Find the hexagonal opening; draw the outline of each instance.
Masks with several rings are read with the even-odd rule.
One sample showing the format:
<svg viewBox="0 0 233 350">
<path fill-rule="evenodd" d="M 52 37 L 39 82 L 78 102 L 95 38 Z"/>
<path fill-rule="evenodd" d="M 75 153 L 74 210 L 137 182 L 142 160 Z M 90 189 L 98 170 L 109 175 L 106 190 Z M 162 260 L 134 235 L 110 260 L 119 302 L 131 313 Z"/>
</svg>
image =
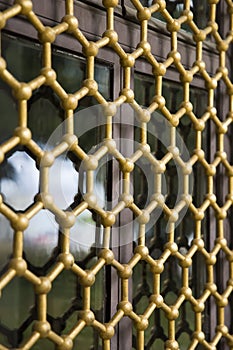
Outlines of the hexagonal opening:
<svg viewBox="0 0 233 350">
<path fill-rule="evenodd" d="M 1 40 L 2 54 L 4 58 L 7 62 L 7 69 L 14 75 L 17 80 L 27 82 L 33 79 L 39 75 L 41 67 L 41 58 L 42 52 L 41 48 L 39 44 L 34 44 L 19 37 L 10 36 L 3 32 Z M 17 57 L 17 60 L 14 59 Z"/>
<path fill-rule="evenodd" d="M 76 217 L 75 225 L 71 228 L 70 233 L 70 249 L 76 260 L 80 261 L 86 258 L 88 254 L 96 248 L 102 247 L 103 241 L 103 226 L 98 224 L 97 225 L 96 217 L 95 213 L 88 210 L 84 210 L 81 214 Z"/>
<path fill-rule="evenodd" d="M 130 193 L 134 194 L 134 202 L 141 210 L 147 207 L 151 200 L 152 195 L 155 193 L 155 175 L 152 169 L 152 164 L 145 157 L 141 157 L 134 165 L 133 176 L 132 174 L 133 180 L 133 185 Z M 165 177 L 162 173 L 161 178 L 162 178 L 161 193 L 162 195 L 166 196 L 167 193 Z M 161 211 L 159 207 L 154 211 Z"/>
<path fill-rule="evenodd" d="M 74 133 L 78 138 L 78 144 L 86 153 L 90 154 L 94 153 L 99 146 L 105 136 L 104 132 L 106 125 L 106 119 L 104 116 L 102 107 L 94 97 L 86 96 L 79 101 L 79 106 L 74 116 Z"/>
<path fill-rule="evenodd" d="M 51 137 L 53 133 L 59 126 L 63 122 L 64 112 L 61 106 L 60 101 L 58 97 L 54 91 L 48 86 L 43 85 L 38 89 L 34 91 L 32 96 L 28 103 L 28 126 L 31 130 L 33 139 L 38 143 L 40 147 L 45 148 L 45 144 L 49 148 L 55 145 L 50 145 Z"/>
<path fill-rule="evenodd" d="M 188 209 L 186 213 L 182 215 L 182 211 L 180 217 L 182 218 L 178 225 L 177 226 L 175 232 L 175 240 L 179 248 L 179 250 L 183 255 L 188 251 L 191 246 L 191 243 L 194 237 L 195 229 L 195 220 L 190 210 L 189 211 Z"/>
<path fill-rule="evenodd" d="M 39 172 L 37 168 L 34 160 L 24 151 L 16 151 L 6 159 L 1 166 L 0 190 L 4 197 L 5 202 L 16 210 L 24 210 L 34 202 L 34 196 L 38 193 L 39 185 Z"/>
<path fill-rule="evenodd" d="M 54 280 L 52 289 L 48 296 L 48 320 L 50 323 L 53 330 L 60 334 L 67 334 L 77 323 L 78 317 L 78 313 L 83 307 L 83 288 L 80 284 L 77 276 L 73 272 L 68 270 L 69 271 L 64 271 Z M 94 310 L 95 318 L 100 322 L 104 322 L 104 288 L 105 278 L 103 269 L 97 273 L 94 284 L 91 288 L 91 310 Z M 82 266 L 83 262 L 77 263 L 84 268 L 88 268 L 95 260 L 91 259 L 89 262 Z M 80 339 L 84 340 L 84 335 L 82 335 Z M 66 288 L 63 288 L 65 284 Z"/>
<path fill-rule="evenodd" d="M 14 331 L 22 326 L 26 319 L 31 315 L 30 310 L 34 304 L 34 292 L 33 285 L 23 278 L 15 277 L 2 291 L 2 295 L 0 299 L 1 319 L 0 324 L 0 328 L 2 324 L 2 326 L 9 330 L 8 334 L 10 335 L 12 331 L 14 335 L 8 337 L 8 342 L 5 337 L 5 341 L 11 344 L 11 346 L 15 347 L 19 344 L 15 344 L 22 341 L 21 336 L 19 339 Z M 14 317 L 11 316 L 14 315 Z"/>
<path fill-rule="evenodd" d="M 206 193 L 207 193 L 207 177 L 205 168 L 202 165 L 199 161 L 194 164 L 193 169 L 194 182 L 193 183 L 193 190 L 192 197 L 193 203 L 196 207 L 200 207 L 203 202 L 204 202 Z"/>
<path fill-rule="evenodd" d="M 216 256 L 216 263 L 214 266 L 214 283 L 216 284 L 218 293 L 223 294 L 225 290 L 226 290 L 228 286 L 227 285 L 228 280 L 231 278 L 231 262 L 227 260 L 227 255 L 222 248 L 220 250 Z"/>
<path fill-rule="evenodd" d="M 172 256 L 170 256 L 164 265 L 164 270 L 161 275 L 161 293 L 163 296 L 165 301 L 170 305 L 174 303 L 177 299 L 178 298 L 177 294 L 178 290 L 182 287 L 182 270 L 179 264 L 179 260 Z"/>
<path fill-rule="evenodd" d="M 8 262 L 8 260 L 11 254 L 12 254 L 13 240 L 13 230 L 10 225 L 9 221 L 1 214 L 0 215 L 1 237 L 0 252 L 0 272 Z"/>
<path fill-rule="evenodd" d="M 224 205 L 227 200 L 227 197 L 230 192 L 231 194 L 231 189 L 230 191 L 231 186 L 230 182 L 231 180 L 229 176 L 228 175 L 228 171 L 223 164 L 220 163 L 217 167 L 216 169 L 216 173 L 213 179 L 214 187 L 214 193 L 216 196 L 216 200 L 217 204 L 221 207 Z M 229 154 L 228 156 L 228 161 L 231 156 Z"/>
<path fill-rule="evenodd" d="M 190 268 L 190 286 L 192 289 L 192 293 L 194 297 L 198 299 L 203 293 L 207 279 L 206 265 L 206 261 L 204 255 L 199 251 L 197 251 L 194 255 L 192 259 L 192 265 Z"/>
<path fill-rule="evenodd" d="M 55 204 L 61 209 L 66 210 L 74 201 L 74 197 L 78 194 L 79 179 L 79 175 L 75 169 L 73 164 L 67 156 L 63 154 L 56 158 L 53 164 L 49 169 L 49 179 L 48 177 L 49 185 L 49 192 L 52 196 Z"/>
<path fill-rule="evenodd" d="M 56 222 L 53 214 L 47 210 L 41 210 L 29 221 L 29 225 L 24 234 L 24 249 L 25 259 L 31 264 L 35 267 L 43 267 L 52 256 L 54 250 L 57 245 L 58 241 L 58 234 L 59 230 L 57 222 Z"/>
<path fill-rule="evenodd" d="M 136 311 L 139 314 L 143 313 L 149 301 L 149 297 L 153 292 L 153 275 L 151 271 L 150 270 L 150 265 L 143 261 L 141 261 L 134 267 L 133 272 L 133 304 Z"/>
<path fill-rule="evenodd" d="M 179 316 L 176 321 L 176 339 L 178 342 L 181 349 L 187 349 L 187 344 L 191 343 L 192 337 L 192 333 L 194 332 L 195 328 L 195 312 L 193 311 L 191 303 L 185 301 L 181 306 L 179 309 Z"/>
<path fill-rule="evenodd" d="M 75 346 L 75 349 L 86 349 L 91 350 L 98 349 L 98 350 L 102 349 L 102 340 L 98 334 L 98 331 L 93 328 L 95 327 L 86 326 L 79 334 L 77 338 L 76 338 L 74 342 Z M 94 346 L 92 345 L 95 344 Z"/>
<path fill-rule="evenodd" d="M 83 82 L 86 77 L 86 61 L 80 57 L 73 54 L 62 52 L 58 50 L 53 50 L 53 68 L 57 73 L 57 80 L 68 93 L 75 93 L 83 86 Z M 96 62 L 95 61 L 94 73 L 95 79 L 98 84 L 99 92 L 107 99 L 109 99 L 111 94 L 110 91 L 110 85 L 109 83 L 111 79 L 111 67 L 107 67 Z M 83 107 L 86 105 L 81 102 L 81 106 Z M 92 103 L 87 105 L 87 107 L 94 104 Z M 72 78 L 75 76 L 75 79 Z"/>
<path fill-rule="evenodd" d="M 11 89 L 6 83 L 1 80 L 0 81 L 0 104 L 1 108 L 0 129 L 0 142 L 1 144 L 4 140 L 5 141 L 11 137 L 16 127 L 18 122 L 17 105 L 13 98 Z M 8 118 L 10 114 L 11 118 Z"/>
<path fill-rule="evenodd" d="M 72 303 L 72 300 L 77 297 L 77 292 L 81 297 L 80 289 L 76 275 L 71 271 L 65 270 L 53 281 L 53 285 L 51 290 L 48 296 L 48 315 L 54 318 L 60 317 L 68 310 Z"/>
<path fill-rule="evenodd" d="M 182 332 L 178 339 L 177 340 L 179 344 L 180 349 L 183 350 L 187 349 L 187 345 L 190 344 L 191 340 L 190 339 L 190 335 L 187 333 L 186 332 Z"/>
</svg>

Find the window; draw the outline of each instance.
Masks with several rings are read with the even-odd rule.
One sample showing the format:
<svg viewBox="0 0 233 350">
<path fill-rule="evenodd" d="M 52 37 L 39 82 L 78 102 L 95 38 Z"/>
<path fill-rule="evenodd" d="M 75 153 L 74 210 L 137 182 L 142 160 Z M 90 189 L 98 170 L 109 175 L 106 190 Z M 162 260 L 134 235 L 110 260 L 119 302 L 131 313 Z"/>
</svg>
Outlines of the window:
<svg viewBox="0 0 233 350">
<path fill-rule="evenodd" d="M 27 212 L 39 190 L 40 181 L 36 155 L 31 151 L 23 146 L 19 146 L 9 153 L 1 166 L 0 188 L 6 204 L 14 210 Z M 29 284 L 22 279 L 17 278 L 9 286 L 7 293 L 3 295 L 0 301 L 1 315 L 2 345 L 15 347 L 30 334 L 32 322 L 35 318 L 36 311 L 34 303 L 33 290 Z M 60 252 L 58 246 L 62 235 L 58 236 L 59 228 L 54 215 L 47 210 L 43 210 L 33 217 L 30 224 L 24 233 L 24 258 L 33 273 L 39 276 L 49 273 Z M 48 86 L 42 86 L 35 90 L 28 104 L 28 125 L 32 131 L 33 139 L 41 150 L 50 150 L 57 145 L 56 134 L 52 137 L 55 130 L 60 135 L 61 124 L 64 119 L 64 110 L 61 105 L 58 95 Z M 53 330 L 60 332 L 64 332 L 68 330 L 71 320 L 76 318 L 82 302 L 81 288 L 76 277 L 67 271 L 61 274 L 53 286 L 48 307 L 48 318 Z M 24 39 L 2 34 L 2 55 L 7 60 L 9 71 L 20 80 L 31 81 L 40 71 L 41 47 Z M 74 200 L 75 194 L 81 196 L 84 192 L 82 180 L 79 176 L 78 162 L 73 163 L 69 156 L 61 154 L 51 168 L 49 177 L 51 193 L 57 206 L 65 210 L 71 204 L 81 200 Z M 73 255 L 80 265 L 86 268 L 97 259 L 93 254 L 93 247 L 98 229 L 92 214 L 89 210 L 85 210 L 76 222 L 71 233 L 71 242 L 70 247 Z M 85 62 L 82 57 L 75 56 L 63 51 L 53 50 L 53 66 L 58 72 L 58 81 L 70 94 L 81 88 L 85 75 Z M 17 125 L 17 109 L 16 102 L 6 84 L 1 82 L 1 93 L 0 97 L 3 117 L 1 121 L 1 138 L 3 142 L 9 138 Z M 3 235 L 1 239 L 1 268 L 5 271 L 7 259 L 11 256 L 13 237 L 13 230 L 8 220 L 2 214 L 0 218 Z M 96 63 L 95 68 L 95 75 L 99 84 L 100 91 L 106 99 L 110 99 L 111 93 L 111 65 Z M 79 144 L 87 152 L 91 152 L 91 148 L 98 143 L 101 132 L 100 128 L 93 128 L 84 128 L 82 133 L 78 129 L 79 139 Z M 92 304 L 103 322 L 104 276 L 102 271 L 98 276 L 96 287 L 92 292 Z M 85 347 L 88 338 L 90 347 L 95 338 L 95 334 L 89 328 L 89 333 L 85 331 L 77 344 Z M 82 109 L 95 104 L 94 98 L 87 97 L 82 100 L 76 111 L 76 115 Z M 41 341 L 40 345 L 47 349 L 53 349 L 53 344 Z M 13 62 L 13 54 L 18 56 L 17 65 Z M 10 294 L 15 303 L 7 303 Z M 76 87 L 73 82 L 72 76 L 77 76 Z M 13 322 L 11 312 L 15 313 L 15 318 Z M 6 122 L 12 109 L 11 119 Z M 75 119 L 78 123 L 80 119 L 78 115 Z M 82 237 L 84 229 L 86 237 Z M 105 186 L 99 182 L 101 188 Z"/>
<path fill-rule="evenodd" d="M 142 314 L 148 299 L 153 293 L 153 279 L 149 266 L 142 260 L 135 268 L 133 279 L 133 305 L 138 314 Z M 171 256 L 164 265 L 164 270 L 160 282 L 161 294 L 168 304 L 175 304 L 180 288 L 182 288 L 182 266 Z M 164 123 L 164 119 L 159 112 L 155 112 L 148 126 L 148 140 L 152 153 L 158 159 L 164 159 L 167 153 L 166 142 L 166 136 L 169 132 L 168 126 Z M 147 232 L 146 239 L 146 245 L 149 249 L 151 256 L 155 259 L 159 259 L 167 240 L 167 221 L 160 208 L 154 223 Z M 163 341 L 167 337 L 166 318 L 162 310 L 154 310 L 153 316 L 150 320 L 150 324 L 145 333 L 145 348 L 152 349 L 164 348 Z M 162 192 L 166 198 L 165 202 L 170 208 L 174 208 L 179 194 L 179 167 L 175 160 L 166 164 L 166 174 L 162 180 L 164 184 Z M 180 309 L 179 321 L 176 330 L 180 348 L 185 350 L 190 335 L 195 331 L 195 320 L 193 310 L 189 303 L 183 303 Z M 153 186 L 147 175 L 150 171 L 150 164 L 138 167 L 138 172 L 135 171 L 134 194 L 136 204 L 142 209 L 148 205 L 148 198 Z M 175 239 L 182 254 L 187 254 L 190 249 L 195 230 L 195 224 L 191 212 L 187 211 L 175 231 Z M 153 77 L 139 73 L 135 73 L 135 98 L 141 105 L 148 107 L 153 99 L 155 86 Z M 198 269 L 199 263 L 205 264 L 202 255 L 197 253 L 193 260 L 189 284 L 192 289 L 193 294 L 197 299 L 199 294 L 203 292 L 205 286 L 206 274 L 205 269 Z M 182 88 L 180 84 L 164 80 L 163 85 L 163 95 L 166 99 L 168 110 L 175 114 L 182 102 Z M 192 192 L 193 202 L 198 206 L 202 204 L 206 191 L 205 171 L 198 163 L 193 169 L 193 179 L 194 187 Z M 192 122 L 185 114 L 177 127 L 177 136 L 181 136 L 190 155 L 195 147 L 196 137 Z M 191 91 L 190 98 L 194 107 L 193 112 L 199 118 L 203 115 L 207 100 L 207 92 L 194 86 Z M 208 144 L 208 130 L 204 130 L 203 135 L 203 141 L 202 148 L 208 156 L 209 153 Z M 203 226 L 203 238 L 208 239 L 207 228 L 207 222 Z M 140 142 L 140 131 L 138 127 L 134 132 L 139 134 L 136 141 Z M 133 342 L 134 348 L 136 348 L 136 338 L 134 335 Z M 205 318 L 209 320 L 210 315 L 205 311 Z M 203 178 L 202 183 L 198 180 L 201 174 Z"/>
<path fill-rule="evenodd" d="M 0 68 L 0 227 L 0 349 L 105 349 L 206 349 L 226 349 L 232 346 L 232 253 L 232 158 L 231 153 L 232 103 L 231 60 L 233 4 L 229 1 L 180 1 L 98 0 L 85 2 L 68 0 L 32 1 L 28 0 L 2 1 L 0 6 L 1 49 Z"/>
</svg>

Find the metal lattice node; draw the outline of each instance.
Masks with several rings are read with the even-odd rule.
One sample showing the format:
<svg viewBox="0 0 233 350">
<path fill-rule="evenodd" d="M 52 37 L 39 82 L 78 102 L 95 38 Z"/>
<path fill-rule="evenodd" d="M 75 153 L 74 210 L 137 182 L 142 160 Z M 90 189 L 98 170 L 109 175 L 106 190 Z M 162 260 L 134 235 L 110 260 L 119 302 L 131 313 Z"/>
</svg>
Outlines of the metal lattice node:
<svg viewBox="0 0 233 350">
<path fill-rule="evenodd" d="M 174 350 L 179 348 L 179 342 L 176 338 L 176 324 L 182 304 L 187 301 L 192 307 L 195 317 L 195 328 L 192 333 L 189 348 L 193 349 L 201 345 L 207 349 L 215 349 L 223 337 L 231 349 L 233 345 L 233 336 L 225 324 L 225 311 L 233 289 L 233 253 L 224 235 L 224 225 L 233 201 L 233 171 L 229 155 L 224 148 L 225 137 L 233 120 L 232 86 L 231 77 L 226 66 L 226 57 L 233 40 L 233 1 L 226 1 L 230 22 L 228 34 L 222 38 L 216 20 L 217 5 L 222 1 L 209 1 L 209 17 L 207 27 L 200 29 L 194 21 L 189 1 L 184 1 L 184 8 L 180 17 L 175 19 L 167 9 L 166 1 L 154 0 L 151 6 L 144 7 L 139 0 L 131 0 L 131 4 L 137 12 L 137 20 L 140 27 L 140 39 L 136 50 L 127 53 L 118 41 L 118 35 L 114 28 L 114 9 L 118 4 L 118 0 L 103 0 L 106 16 L 106 27 L 101 39 L 94 42 L 89 41 L 78 26 L 78 19 L 74 15 L 73 0 L 66 0 L 65 12 L 61 22 L 53 27 L 45 26 L 33 10 L 33 3 L 29 0 L 16 0 L 13 5 L 0 13 L 0 28 L 4 29 L 10 19 L 22 15 L 36 30 L 41 44 L 43 57 L 40 74 L 27 83 L 17 80 L 8 69 L 8 65 L 4 58 L 0 57 L 0 77 L 12 90 L 13 95 L 18 104 L 18 125 L 9 139 L 0 146 L 0 162 L 19 145 L 24 146 L 37 161 L 40 166 L 40 191 L 31 206 L 21 213 L 8 206 L 1 196 L 0 213 L 8 219 L 14 231 L 14 241 L 11 258 L 8 267 L 0 278 L 0 292 L 17 276 L 27 280 L 33 286 L 36 300 L 36 319 L 30 335 L 20 348 L 25 350 L 30 349 L 43 337 L 55 343 L 58 350 L 73 349 L 73 343 L 85 327 L 90 326 L 95 328 L 103 343 L 103 349 L 107 350 L 111 348 L 111 340 L 123 317 L 130 318 L 136 330 L 136 349 L 144 349 L 144 335 L 152 315 L 159 308 L 168 320 L 167 335 L 164 348 Z M 40 276 L 31 271 L 23 255 L 23 235 L 32 218 L 44 208 L 54 214 L 63 236 L 60 245 L 60 253 L 52 267 L 47 274 Z M 44 85 L 49 86 L 59 98 L 63 109 L 66 128 L 59 144 L 50 151 L 44 151 L 33 139 L 33 135 L 28 126 L 28 117 L 27 106 L 34 91 Z M 51 195 L 48 181 L 50 169 L 57 158 L 68 150 L 83 163 L 87 177 L 86 191 L 80 204 L 75 207 L 72 212 L 58 208 Z M 47 318 L 48 295 L 52 290 L 54 282 L 64 270 L 69 270 L 77 277 L 83 292 L 83 303 L 77 320 L 68 334 L 60 335 L 53 330 Z M 77 217 L 88 207 L 100 216 L 104 231 L 104 244 L 95 263 L 86 271 L 75 260 L 70 251 L 69 232 Z M 58 82 L 52 63 L 52 45 L 63 32 L 73 37 L 81 44 L 87 67 L 85 79 L 81 88 L 69 95 Z M 106 127 L 102 146 L 92 155 L 87 154 L 79 145 L 74 133 L 73 114 L 79 103 L 85 96 L 93 96 L 98 103 L 105 106 Z M 94 182 L 94 172 L 98 167 L 99 161 L 107 154 L 112 155 L 118 163 L 124 185 L 117 205 L 109 211 L 102 209 L 97 203 L 93 194 Z M 105 265 L 109 265 L 116 270 L 121 284 L 121 299 L 116 305 L 116 310 L 107 323 L 100 322 L 91 308 L 91 292 L 96 282 L 96 277 Z M 118 98 L 109 104 L 99 91 L 94 72 L 95 60 L 99 51 L 108 46 L 119 58 L 123 73 L 123 85 Z M 124 265 L 116 259 L 110 247 L 110 238 L 111 228 L 126 207 L 137 217 L 140 233 L 132 258 Z M 112 119 L 117 109 L 128 102 L 137 114 L 140 126 L 140 147 L 127 159 L 113 141 L 113 126 Z M 148 205 L 143 210 L 138 207 L 130 190 L 130 174 L 134 174 L 134 165 L 141 156 L 145 158 L 151 166 L 151 176 L 156 178 L 154 192 Z M 137 103 L 131 83 L 131 74 L 139 57 L 145 59 L 151 66 L 155 83 L 154 99 L 145 110 Z M 170 122 L 170 144 L 163 159 L 157 159 L 151 151 L 147 141 L 147 126 L 155 111 L 159 111 L 163 117 Z M 150 214 L 159 206 L 167 219 L 168 225 L 167 241 L 160 256 L 156 259 L 152 257 L 146 243 L 145 235 L 146 225 L 150 220 Z M 153 291 L 148 297 L 142 314 L 138 314 L 134 308 L 129 293 L 129 283 L 140 260 L 148 267 L 153 285 Z M 166 60 L 159 62 L 151 52 L 151 47 L 148 38 L 148 28 L 151 18 L 158 12 L 167 25 L 170 41 L 170 51 Z M 161 179 L 169 162 L 175 159 L 182 170 L 183 190 L 181 198 L 173 208 L 165 202 L 161 185 Z M 176 301 L 170 305 L 161 294 L 161 280 L 165 266 L 170 259 L 180 265 L 182 272 L 182 286 L 178 291 Z M 163 95 L 162 84 L 167 71 L 171 66 L 180 74 L 180 83 L 183 88 L 183 100 L 178 111 L 174 115 L 167 107 L 167 102 Z M 181 212 L 186 206 L 191 214 L 195 223 L 195 230 L 190 248 L 184 254 L 180 251 L 175 238 L 175 228 Z M 176 143 L 176 131 L 180 120 L 186 115 L 191 120 L 195 133 L 195 149 L 191 150 L 189 161 L 183 161 Z M 192 195 L 189 190 L 189 181 L 192 168 L 198 163 L 205 169 L 207 181 L 206 197 L 198 208 L 193 204 Z M 182 63 L 182 57 L 178 50 L 178 36 L 184 24 L 191 30 L 197 57 L 191 69 L 186 69 Z M 204 114 L 199 118 L 194 114 L 190 97 L 190 86 L 197 75 L 204 80 L 208 99 Z M 204 259 L 207 277 L 203 292 L 196 299 L 190 286 L 191 271 L 194 257 L 198 252 Z M 211 296 L 217 308 L 217 326 L 210 341 L 206 340 L 202 318 L 205 307 Z M 211 164 L 207 159 L 202 146 L 202 135 L 209 121 L 215 129 L 217 140 L 217 151 Z M 214 277 L 217 255 L 221 252 L 229 263 L 229 277 L 224 289 L 220 294 Z M 213 76 L 208 73 L 203 56 L 203 46 L 210 36 L 215 45 L 219 60 L 219 66 Z M 214 245 L 210 251 L 202 235 L 202 224 L 210 207 L 214 213 L 217 227 Z M 224 203 L 220 206 L 214 192 L 217 171 L 220 164 L 225 170 L 225 178 L 228 183 L 228 194 Z M 217 89 L 221 80 L 225 85 L 229 103 L 229 113 L 221 119 L 215 106 Z M 0 350 L 8 348 L 0 344 Z"/>
</svg>

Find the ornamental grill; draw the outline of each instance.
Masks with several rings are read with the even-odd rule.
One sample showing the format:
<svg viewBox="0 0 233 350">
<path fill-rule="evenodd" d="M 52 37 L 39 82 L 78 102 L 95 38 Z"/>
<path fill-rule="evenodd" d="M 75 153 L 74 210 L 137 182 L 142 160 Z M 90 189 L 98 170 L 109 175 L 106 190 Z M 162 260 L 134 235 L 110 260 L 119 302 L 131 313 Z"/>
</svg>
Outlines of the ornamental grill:
<svg viewBox="0 0 233 350">
<path fill-rule="evenodd" d="M 232 297 L 233 284 L 232 219 L 233 185 L 232 150 L 233 91 L 232 78 L 233 4 L 231 0 L 185 1 L 128 1 L 106 0 L 86 3 L 72 0 L 45 2 L 41 5 L 29 0 L 0 1 L 1 56 L 0 61 L 0 163 L 0 243 L 0 350 L 13 349 L 137 349 L 218 349 L 233 348 Z"/>
</svg>

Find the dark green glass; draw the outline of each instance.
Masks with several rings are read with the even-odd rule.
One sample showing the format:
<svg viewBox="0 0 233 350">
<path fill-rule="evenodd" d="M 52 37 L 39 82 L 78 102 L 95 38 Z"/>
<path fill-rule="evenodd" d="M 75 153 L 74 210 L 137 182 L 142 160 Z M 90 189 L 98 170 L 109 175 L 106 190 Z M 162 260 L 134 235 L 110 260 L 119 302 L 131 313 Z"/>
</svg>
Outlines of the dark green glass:
<svg viewBox="0 0 233 350">
<path fill-rule="evenodd" d="M 193 13 L 193 19 L 196 25 L 201 29 L 205 28 L 207 26 L 209 15 L 208 13 L 209 9 L 208 0 L 191 0 L 190 3 L 190 9 Z M 182 16 L 182 12 L 184 11 L 184 0 L 167 0 L 166 3 L 166 8 L 172 17 L 176 19 Z M 155 2 L 152 0 L 140 0 L 143 6 L 152 6 Z M 166 21 L 163 15 L 159 12 L 155 12 L 152 16 L 162 21 Z M 183 24 L 181 28 L 187 31 L 191 31 L 191 29 L 187 24 Z"/>
<path fill-rule="evenodd" d="M 31 334 L 33 322 L 36 318 L 36 309 L 33 286 L 23 278 L 16 278 L 4 288 L 0 302 L 0 344 L 12 348 L 21 347 Z M 35 157 L 26 147 L 18 147 L 8 153 L 4 161 L 0 166 L 0 192 L 3 196 L 5 203 L 11 207 L 17 212 L 26 210 L 34 201 L 34 197 L 39 191 L 39 172 Z M 30 220 L 30 224 L 24 234 L 24 256 L 31 271 L 38 276 L 46 275 L 54 265 L 60 252 L 59 244 L 62 237 L 53 214 L 47 210 L 42 210 Z M 53 283 L 53 287 L 48 296 L 48 319 L 53 330 L 60 334 L 65 334 L 77 323 L 78 311 L 82 306 L 82 288 L 74 274 L 68 271 L 63 271 Z M 31 130 L 33 139 L 42 149 L 49 149 L 56 145 L 49 142 L 51 136 L 64 120 L 65 113 L 61 106 L 59 98 L 50 86 L 42 86 L 34 92 L 28 103 L 28 126 Z M 7 68 L 19 81 L 28 82 L 40 74 L 42 53 L 41 45 L 22 39 L 2 34 L 2 54 L 7 62 Z M 62 210 L 80 202 L 83 188 L 80 192 L 79 165 L 74 158 L 62 155 L 55 160 L 50 170 L 50 190 L 55 202 Z M 97 236 L 100 236 L 102 228 L 97 225 L 90 210 L 85 210 L 79 217 L 74 227 L 71 231 L 71 241 L 70 248 L 76 262 L 85 269 L 91 267 L 96 261 L 96 250 L 94 244 Z M 57 80 L 67 93 L 73 93 L 81 89 L 86 73 L 86 67 L 84 59 L 73 54 L 53 49 L 52 67 L 57 73 Z M 10 88 L 0 79 L 0 144 L 13 135 L 18 122 L 17 111 L 17 102 L 14 98 Z M 1 234 L 0 239 L 0 276 L 5 272 L 12 252 L 14 233 L 7 219 L 0 215 Z M 96 284 L 92 287 L 91 300 L 91 307 L 95 312 L 97 319 L 104 323 L 104 293 L 105 273 L 103 268 L 96 276 Z M 95 78 L 98 84 L 99 91 L 107 100 L 111 100 L 111 66 L 96 62 L 95 67 Z M 82 331 L 74 345 L 74 349 L 100 349 L 97 333 L 90 327 Z M 100 142 L 103 132 L 103 126 L 86 131 L 79 139 L 79 144 L 86 152 L 90 152 L 93 147 Z M 97 104 L 93 97 L 86 97 L 81 100 L 75 113 L 83 109 Z M 54 349 L 54 343 L 43 339 L 34 345 L 33 350 L 39 349 L 50 350 Z M 84 230 L 87 237 L 85 245 L 77 238 Z M 99 178 L 99 185 L 104 193 L 104 174 Z M 57 186 L 62 187 L 62 193 L 57 192 Z"/>
<path fill-rule="evenodd" d="M 133 282 L 133 302 L 135 310 L 138 314 L 142 314 L 149 302 L 148 298 L 153 292 L 153 276 L 147 263 L 141 262 L 134 267 Z M 152 113 L 147 135 L 152 154 L 158 159 L 162 159 L 168 151 L 169 135 L 167 123 L 161 113 L 156 111 Z M 177 300 L 179 291 L 182 286 L 182 270 L 177 260 L 171 256 L 166 262 L 161 278 L 161 293 L 167 305 L 172 305 Z M 167 338 L 167 320 L 165 314 L 162 310 L 156 309 L 149 321 L 150 325 L 145 332 L 145 349 L 163 349 L 163 343 Z M 162 211 L 159 217 L 146 233 L 146 244 L 153 259 L 159 259 L 163 251 L 163 247 L 167 240 L 166 226 L 168 221 Z M 181 349 L 186 349 L 190 341 L 190 337 L 195 327 L 194 312 L 190 304 L 187 302 L 182 305 L 177 323 L 177 337 Z M 191 213 L 188 209 L 175 231 L 175 240 L 182 255 L 187 252 L 194 237 L 195 223 Z M 152 102 L 155 92 L 154 77 L 136 73 L 134 81 L 135 85 L 135 99 L 142 107 L 148 107 Z M 185 114 L 180 120 L 176 135 L 181 152 L 183 143 L 186 147 L 186 162 L 192 154 L 195 148 L 196 132 L 189 117 Z M 178 168 L 173 160 L 168 162 L 163 180 L 166 184 L 163 194 L 166 195 L 166 203 L 169 208 L 174 208 L 178 195 Z M 139 166 L 135 168 L 134 185 L 134 196 L 136 204 L 142 209 L 146 206 L 147 201 L 150 197 L 147 183 L 150 176 L 150 164 L 147 164 L 147 171 L 141 171 Z M 181 84 L 163 79 L 162 94 L 166 101 L 166 107 L 173 114 L 178 111 L 183 99 L 183 89 Z M 199 163 L 193 170 L 193 188 L 192 195 L 194 204 L 198 206 L 203 202 L 207 184 L 206 173 Z M 199 268 L 203 259 L 202 255 L 198 253 L 194 255 L 190 279 L 190 285 L 196 298 L 202 293 L 205 281 L 205 270 Z M 207 91 L 194 87 L 190 87 L 190 100 L 193 105 L 193 112 L 199 118 L 203 115 L 207 101 Z M 202 147 L 208 158 L 208 128 L 202 132 Z M 135 126 L 135 141 L 140 142 L 140 128 Z M 204 235 L 206 235 L 206 223 L 203 223 Z M 132 340 L 135 344 L 135 334 Z M 158 339 L 163 340 L 158 343 Z"/>
</svg>

